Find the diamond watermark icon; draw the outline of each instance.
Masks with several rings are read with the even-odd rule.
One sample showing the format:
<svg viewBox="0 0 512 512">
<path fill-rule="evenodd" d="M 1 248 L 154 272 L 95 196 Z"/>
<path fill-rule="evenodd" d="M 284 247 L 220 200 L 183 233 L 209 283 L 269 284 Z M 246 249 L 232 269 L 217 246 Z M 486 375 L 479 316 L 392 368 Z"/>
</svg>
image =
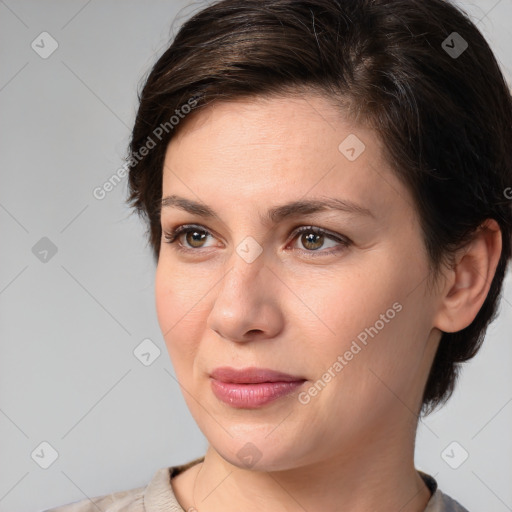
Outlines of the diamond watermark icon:
<svg viewBox="0 0 512 512">
<path fill-rule="evenodd" d="M 43 59 L 49 58 L 57 49 L 59 45 L 57 41 L 47 32 L 43 31 L 32 41 L 31 46 L 34 51 Z"/>
<path fill-rule="evenodd" d="M 468 47 L 468 43 L 461 35 L 456 32 L 452 32 L 442 43 L 442 47 L 448 54 L 448 55 L 454 59 L 456 59 L 465 52 Z"/>
<path fill-rule="evenodd" d="M 441 453 L 441 458 L 453 469 L 457 469 L 466 461 L 470 454 L 456 441 L 452 441 Z"/>
<path fill-rule="evenodd" d="M 58 249 L 56 245 L 47 237 L 42 237 L 32 248 L 32 253 L 43 263 L 47 263 L 56 254 Z"/>
<path fill-rule="evenodd" d="M 158 346 L 150 339 L 146 338 L 135 348 L 133 352 L 135 357 L 145 366 L 149 366 L 160 356 L 161 352 Z"/>
<path fill-rule="evenodd" d="M 248 236 L 237 246 L 236 251 L 239 255 L 243 259 L 248 263 L 252 263 L 263 251 L 263 249 L 257 241 L 252 237 Z"/>
<path fill-rule="evenodd" d="M 364 143 L 354 134 L 350 134 L 339 144 L 338 149 L 349 161 L 355 161 L 364 151 L 366 147 Z"/>
<path fill-rule="evenodd" d="M 250 468 L 261 458 L 262 454 L 260 450 L 251 442 L 247 442 L 237 453 L 237 457 L 242 461 L 245 466 Z"/>
<path fill-rule="evenodd" d="M 57 459 L 59 455 L 52 445 L 46 441 L 43 441 L 35 448 L 31 454 L 31 457 L 41 468 L 46 469 L 50 467 Z"/>
</svg>

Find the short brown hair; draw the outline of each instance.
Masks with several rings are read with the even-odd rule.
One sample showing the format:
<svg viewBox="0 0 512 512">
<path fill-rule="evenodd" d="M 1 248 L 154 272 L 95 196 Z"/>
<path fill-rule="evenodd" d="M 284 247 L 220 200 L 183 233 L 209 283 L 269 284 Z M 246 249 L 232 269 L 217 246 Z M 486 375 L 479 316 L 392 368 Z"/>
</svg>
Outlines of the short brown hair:
<svg viewBox="0 0 512 512">
<path fill-rule="evenodd" d="M 433 275 L 437 276 L 442 262 L 449 262 L 454 250 L 464 246 L 486 218 L 496 219 L 502 232 L 502 252 L 490 290 L 473 323 L 457 333 L 443 333 L 423 394 L 422 411 L 427 414 L 451 396 L 461 363 L 473 357 L 479 350 L 489 323 L 494 320 L 511 251 L 512 209 L 504 191 L 512 185 L 512 104 L 510 92 L 494 56 L 483 36 L 465 13 L 444 0 L 222 0 L 198 12 L 181 27 L 174 40 L 152 68 L 139 95 L 140 102 L 130 144 L 129 202 L 147 222 L 154 259 L 158 261 L 161 239 L 160 211 L 163 165 L 167 145 L 180 126 L 169 121 L 180 118 L 192 100 L 197 110 L 215 101 L 310 90 L 323 94 L 380 135 L 395 171 L 414 198 Z M 132 158 L 151 139 L 154 145 L 143 159 Z"/>
</svg>

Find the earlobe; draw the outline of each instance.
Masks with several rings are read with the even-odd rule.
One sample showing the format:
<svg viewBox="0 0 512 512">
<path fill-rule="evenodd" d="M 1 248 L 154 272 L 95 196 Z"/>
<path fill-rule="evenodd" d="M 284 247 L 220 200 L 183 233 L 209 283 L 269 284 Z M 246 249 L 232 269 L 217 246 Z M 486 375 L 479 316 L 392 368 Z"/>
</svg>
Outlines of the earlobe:
<svg viewBox="0 0 512 512">
<path fill-rule="evenodd" d="M 475 234 L 474 239 L 457 254 L 454 266 L 450 271 L 446 284 L 439 309 L 436 315 L 434 326 L 444 332 L 457 332 L 470 325 L 478 313 L 488 294 L 501 255 L 502 245 L 501 231 L 495 219 L 487 219 L 479 228 Z"/>
</svg>

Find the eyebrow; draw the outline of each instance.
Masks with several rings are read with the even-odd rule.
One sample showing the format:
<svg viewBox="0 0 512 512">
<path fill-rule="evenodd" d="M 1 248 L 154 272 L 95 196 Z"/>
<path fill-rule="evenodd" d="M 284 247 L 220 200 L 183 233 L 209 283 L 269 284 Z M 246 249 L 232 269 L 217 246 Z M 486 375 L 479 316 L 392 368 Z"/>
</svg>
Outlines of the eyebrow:
<svg viewBox="0 0 512 512">
<path fill-rule="evenodd" d="M 322 199 L 302 200 L 294 201 L 271 208 L 261 220 L 266 223 L 276 224 L 289 217 L 312 214 L 324 211 L 334 210 L 364 216 L 369 216 L 376 219 L 375 215 L 368 209 L 348 200 L 327 197 Z M 217 217 L 215 211 L 207 205 L 196 201 L 175 195 L 170 195 L 162 199 L 161 204 L 161 209 L 170 208 L 177 208 L 185 211 L 191 214 L 207 218 Z"/>
</svg>

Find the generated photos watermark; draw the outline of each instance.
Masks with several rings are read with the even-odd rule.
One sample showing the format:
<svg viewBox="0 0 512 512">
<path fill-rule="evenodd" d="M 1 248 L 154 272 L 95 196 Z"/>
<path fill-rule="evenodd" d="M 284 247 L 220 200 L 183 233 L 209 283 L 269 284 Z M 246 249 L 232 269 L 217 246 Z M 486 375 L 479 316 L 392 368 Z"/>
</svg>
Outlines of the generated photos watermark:
<svg viewBox="0 0 512 512">
<path fill-rule="evenodd" d="M 162 123 L 152 131 L 152 135 L 148 136 L 144 144 L 136 152 L 132 152 L 126 162 L 119 168 L 101 185 L 94 188 L 93 193 L 94 198 L 98 200 L 103 200 L 126 176 L 130 168 L 135 166 L 149 154 L 151 150 L 157 146 L 158 142 L 161 142 L 165 135 L 169 134 L 198 104 L 197 99 L 200 96 L 194 96 L 179 108 L 175 110 L 175 114 L 170 117 L 169 120 Z"/>
<path fill-rule="evenodd" d="M 326 387 L 328 383 L 340 373 L 354 358 L 358 354 L 368 345 L 369 337 L 373 339 L 404 307 L 399 302 L 395 302 L 384 314 L 381 314 L 379 320 L 376 321 L 373 326 L 366 328 L 357 335 L 357 339 L 353 340 L 348 350 L 338 357 L 320 378 L 311 386 L 306 390 L 299 393 L 298 398 L 299 402 L 304 405 L 310 403 L 311 399 L 316 396 Z"/>
</svg>

